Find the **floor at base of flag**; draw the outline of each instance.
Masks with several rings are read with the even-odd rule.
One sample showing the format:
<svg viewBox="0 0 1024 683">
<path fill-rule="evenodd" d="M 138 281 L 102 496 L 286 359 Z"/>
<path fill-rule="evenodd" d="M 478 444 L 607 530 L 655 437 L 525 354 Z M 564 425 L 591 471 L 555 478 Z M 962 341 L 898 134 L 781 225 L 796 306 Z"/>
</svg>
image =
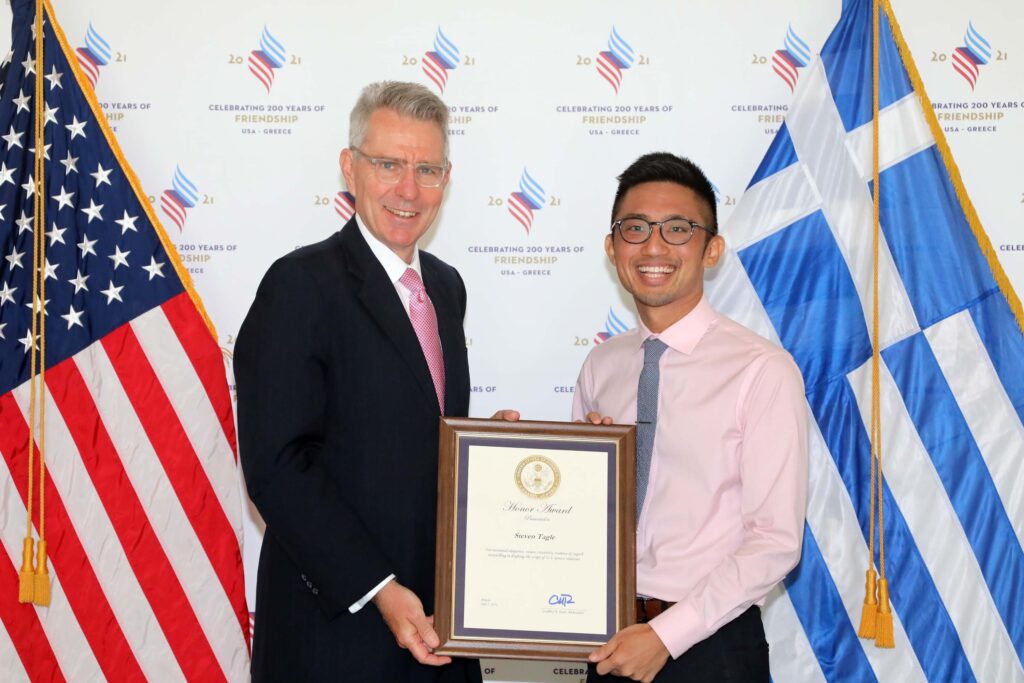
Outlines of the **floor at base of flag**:
<svg viewBox="0 0 1024 683">
<path fill-rule="evenodd" d="M 728 683 L 752 682 L 765 683 L 769 681 L 769 651 L 765 636 L 759 607 L 754 605 L 706 639 L 696 644 L 676 659 L 670 658 L 655 678 L 653 683 L 673 683 L 685 681 L 689 683 Z M 597 675 L 594 664 L 588 664 L 588 683 L 619 683 L 630 679 L 607 675 Z M 647 599 L 643 607 L 648 620 L 657 615 L 651 611 L 657 609 L 659 614 L 673 604 L 664 601 Z M 641 604 L 638 598 L 637 605 L 639 623 Z"/>
</svg>

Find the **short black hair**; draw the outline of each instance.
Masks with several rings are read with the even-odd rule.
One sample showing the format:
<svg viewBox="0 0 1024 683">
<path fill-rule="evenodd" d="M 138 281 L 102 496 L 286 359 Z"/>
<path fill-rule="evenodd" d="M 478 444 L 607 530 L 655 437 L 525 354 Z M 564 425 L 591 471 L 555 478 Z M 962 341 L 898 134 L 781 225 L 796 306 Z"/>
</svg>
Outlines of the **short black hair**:
<svg viewBox="0 0 1024 683">
<path fill-rule="evenodd" d="M 706 203 L 712 219 L 712 224 L 707 227 L 712 235 L 718 234 L 717 215 L 717 204 L 712 184 L 698 166 L 687 158 L 664 152 L 655 152 L 643 155 L 635 161 L 618 177 L 619 183 L 612 208 L 612 220 L 615 220 L 624 197 L 629 190 L 638 185 L 650 182 L 672 182 L 692 190 Z"/>
</svg>

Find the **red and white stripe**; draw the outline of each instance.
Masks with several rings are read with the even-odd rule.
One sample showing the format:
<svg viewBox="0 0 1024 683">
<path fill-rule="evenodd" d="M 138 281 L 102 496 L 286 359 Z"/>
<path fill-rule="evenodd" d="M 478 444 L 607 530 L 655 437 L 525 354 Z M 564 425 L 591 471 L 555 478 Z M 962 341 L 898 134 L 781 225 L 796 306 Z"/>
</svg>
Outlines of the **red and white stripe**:
<svg viewBox="0 0 1024 683">
<path fill-rule="evenodd" d="M 968 82 L 973 92 L 980 73 L 978 66 L 964 48 L 957 48 L 953 51 L 951 62 L 953 69 L 963 77 Z"/>
<path fill-rule="evenodd" d="M 443 64 L 438 61 L 430 52 L 424 54 L 422 62 L 422 70 L 435 84 L 439 89 L 441 94 L 443 94 L 447 83 L 447 71 Z"/>
<path fill-rule="evenodd" d="M 772 57 L 772 65 L 775 72 L 788 86 L 792 93 L 795 89 L 799 74 L 796 65 L 789 59 L 785 53 L 777 50 Z"/>
<path fill-rule="evenodd" d="M 172 195 L 170 190 L 165 190 L 162 194 L 160 199 L 161 207 L 163 211 L 181 231 L 184 227 L 185 222 L 187 218 L 187 209 Z"/>
<path fill-rule="evenodd" d="M 264 86 L 269 95 L 274 79 L 274 72 L 272 66 L 265 61 L 257 51 L 251 51 L 248 61 L 249 70 Z"/>
<path fill-rule="evenodd" d="M 529 235 L 534 217 L 533 211 L 517 194 L 511 194 L 508 200 L 508 208 L 509 212 L 524 228 Z"/>
<path fill-rule="evenodd" d="M 79 65 L 89 81 L 90 85 L 95 89 L 99 74 L 99 66 L 93 60 L 85 48 L 79 48 L 76 50 L 77 60 Z"/>
<path fill-rule="evenodd" d="M 346 192 L 340 191 L 335 195 L 334 202 L 334 207 L 337 214 L 346 222 L 350 220 L 355 211 L 355 205 Z"/>
<path fill-rule="evenodd" d="M 616 94 L 618 94 L 622 79 L 622 72 L 618 64 L 612 61 L 610 53 L 606 52 L 600 52 L 596 60 L 596 68 L 598 73 L 607 81 L 611 84 Z"/>
<path fill-rule="evenodd" d="M 54 589 L 51 607 L 41 608 L 0 600 L 0 671 L 22 671 L 29 680 L 243 680 L 247 677 L 249 616 L 245 601 L 241 557 L 241 498 L 232 415 L 220 350 L 185 292 L 119 328 L 71 358 L 46 370 L 46 530 Z M 29 387 L 26 383 L 0 398 L 0 526 L 10 564 L 0 558 L 0 590 L 15 594 L 25 518 Z"/>
</svg>

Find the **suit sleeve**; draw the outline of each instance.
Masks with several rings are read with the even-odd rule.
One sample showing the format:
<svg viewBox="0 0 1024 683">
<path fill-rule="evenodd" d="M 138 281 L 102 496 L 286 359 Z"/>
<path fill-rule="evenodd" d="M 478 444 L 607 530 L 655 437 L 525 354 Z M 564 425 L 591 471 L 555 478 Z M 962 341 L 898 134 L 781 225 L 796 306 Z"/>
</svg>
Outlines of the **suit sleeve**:
<svg viewBox="0 0 1024 683">
<path fill-rule="evenodd" d="M 326 458 L 342 458 L 344 454 L 325 452 L 326 370 L 328 359 L 322 297 L 313 279 L 298 260 L 282 259 L 269 269 L 238 335 L 234 360 L 237 389 L 240 456 L 249 495 L 266 522 L 268 532 L 281 545 L 297 569 L 296 578 L 310 586 L 324 614 L 332 619 L 394 571 L 384 553 L 349 506 L 323 464 Z"/>
</svg>

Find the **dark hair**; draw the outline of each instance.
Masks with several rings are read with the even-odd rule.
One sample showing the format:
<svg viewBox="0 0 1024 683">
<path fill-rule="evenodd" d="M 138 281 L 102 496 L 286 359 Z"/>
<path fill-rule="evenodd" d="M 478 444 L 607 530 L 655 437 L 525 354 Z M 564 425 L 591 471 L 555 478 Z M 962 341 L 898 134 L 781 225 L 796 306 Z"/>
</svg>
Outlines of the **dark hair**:
<svg viewBox="0 0 1024 683">
<path fill-rule="evenodd" d="M 647 153 L 637 159 L 618 177 L 619 183 L 612 208 L 612 220 L 615 220 L 625 194 L 635 186 L 650 182 L 672 182 L 692 190 L 706 203 L 712 219 L 711 225 L 706 226 L 713 235 L 718 233 L 716 202 L 714 190 L 710 182 L 699 167 L 687 158 L 664 152 Z"/>
</svg>

